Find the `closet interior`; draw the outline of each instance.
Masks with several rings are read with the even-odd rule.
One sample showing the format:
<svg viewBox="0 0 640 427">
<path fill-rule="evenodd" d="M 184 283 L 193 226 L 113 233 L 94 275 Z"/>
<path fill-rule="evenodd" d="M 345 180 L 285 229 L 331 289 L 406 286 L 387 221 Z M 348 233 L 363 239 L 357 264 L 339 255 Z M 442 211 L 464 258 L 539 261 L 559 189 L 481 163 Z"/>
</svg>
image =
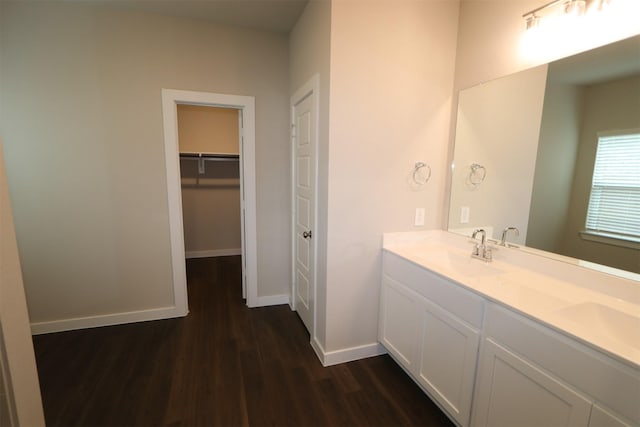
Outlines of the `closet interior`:
<svg viewBox="0 0 640 427">
<path fill-rule="evenodd" d="M 196 258 L 241 255 L 241 213 L 240 199 L 239 117 L 240 109 L 181 104 L 177 108 L 184 235 L 185 252 L 186 258 Z"/>
</svg>

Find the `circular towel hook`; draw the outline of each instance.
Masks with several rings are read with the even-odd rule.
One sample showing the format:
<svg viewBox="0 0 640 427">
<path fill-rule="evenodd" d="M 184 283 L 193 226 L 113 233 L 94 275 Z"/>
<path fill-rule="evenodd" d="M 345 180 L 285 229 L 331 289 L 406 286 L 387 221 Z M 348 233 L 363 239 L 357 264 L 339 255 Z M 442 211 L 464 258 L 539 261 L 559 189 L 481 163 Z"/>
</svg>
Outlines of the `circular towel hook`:
<svg viewBox="0 0 640 427">
<path fill-rule="evenodd" d="M 478 163 L 474 163 L 470 165 L 470 171 L 468 179 L 470 184 L 477 186 L 483 182 L 486 177 L 486 168 Z"/>
<path fill-rule="evenodd" d="M 432 171 L 430 166 L 423 162 L 416 162 L 413 173 L 413 179 L 416 184 L 420 185 L 424 185 L 430 180 Z"/>
</svg>

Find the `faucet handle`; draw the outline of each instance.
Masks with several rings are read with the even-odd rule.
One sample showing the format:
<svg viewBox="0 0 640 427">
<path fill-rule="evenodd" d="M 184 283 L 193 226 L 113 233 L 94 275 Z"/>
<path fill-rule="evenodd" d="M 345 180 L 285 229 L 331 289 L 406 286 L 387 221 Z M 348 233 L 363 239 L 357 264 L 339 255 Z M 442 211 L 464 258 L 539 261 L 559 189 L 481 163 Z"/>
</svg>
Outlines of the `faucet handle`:
<svg viewBox="0 0 640 427">
<path fill-rule="evenodd" d="M 476 242 L 473 249 L 472 254 L 472 255 L 477 256 L 481 255 L 480 252 L 480 243 Z"/>
<path fill-rule="evenodd" d="M 502 233 L 501 239 L 499 245 L 502 246 L 508 246 L 507 242 L 506 241 L 507 233 L 510 231 L 514 231 L 515 235 L 515 236 L 519 236 L 519 231 L 517 227 L 509 226 L 504 229 Z"/>
</svg>

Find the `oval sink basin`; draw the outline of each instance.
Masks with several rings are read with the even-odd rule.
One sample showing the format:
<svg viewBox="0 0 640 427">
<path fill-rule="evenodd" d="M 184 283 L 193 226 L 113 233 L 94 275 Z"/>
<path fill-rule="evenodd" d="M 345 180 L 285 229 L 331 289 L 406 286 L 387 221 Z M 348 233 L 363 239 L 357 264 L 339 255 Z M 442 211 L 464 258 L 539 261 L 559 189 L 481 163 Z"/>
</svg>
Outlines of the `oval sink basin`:
<svg viewBox="0 0 640 427">
<path fill-rule="evenodd" d="M 640 312 L 637 317 L 601 304 L 590 302 L 570 306 L 559 310 L 556 313 L 571 321 L 579 323 L 595 332 L 601 333 L 613 338 L 627 345 L 640 349 Z"/>
</svg>

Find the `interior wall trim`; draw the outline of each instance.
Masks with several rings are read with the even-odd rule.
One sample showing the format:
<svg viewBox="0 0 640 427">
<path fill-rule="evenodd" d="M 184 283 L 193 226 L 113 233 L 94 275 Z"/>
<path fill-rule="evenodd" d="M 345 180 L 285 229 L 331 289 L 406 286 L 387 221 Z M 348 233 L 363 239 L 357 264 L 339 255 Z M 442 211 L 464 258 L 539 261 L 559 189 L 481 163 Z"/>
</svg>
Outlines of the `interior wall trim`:
<svg viewBox="0 0 640 427">
<path fill-rule="evenodd" d="M 82 329 L 131 323 L 171 318 L 180 317 L 184 316 L 183 310 L 175 306 L 144 310 L 134 311 L 93 316 L 38 322 L 31 323 L 31 331 L 33 335 Z"/>
<path fill-rule="evenodd" d="M 281 294 L 283 295 L 264 296 L 258 297 L 256 307 L 261 307 L 277 305 L 281 305 L 290 304 L 290 296 L 287 294 Z"/>
<path fill-rule="evenodd" d="M 374 343 L 358 346 L 332 351 L 327 352 L 316 338 L 311 341 L 311 345 L 324 367 L 330 366 L 376 356 L 387 354 L 387 350 L 379 343 Z"/>
</svg>

